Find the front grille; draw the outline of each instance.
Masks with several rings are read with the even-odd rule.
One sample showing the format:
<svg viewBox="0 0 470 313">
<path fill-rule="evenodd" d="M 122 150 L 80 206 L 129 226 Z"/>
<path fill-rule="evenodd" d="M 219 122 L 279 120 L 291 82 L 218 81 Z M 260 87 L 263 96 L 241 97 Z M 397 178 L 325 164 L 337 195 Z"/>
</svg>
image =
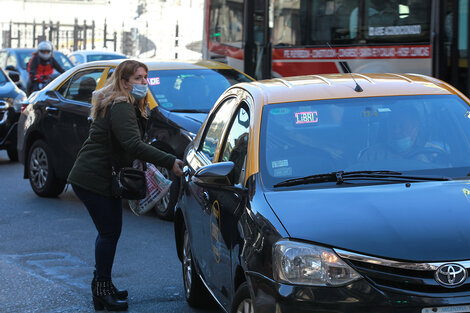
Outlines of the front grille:
<svg viewBox="0 0 470 313">
<path fill-rule="evenodd" d="M 470 278 L 467 277 L 463 284 L 456 287 L 447 287 L 440 284 L 435 280 L 434 276 L 437 268 L 444 263 L 413 263 L 399 262 L 361 255 L 337 250 L 338 254 L 344 259 L 359 273 L 378 288 L 384 291 L 391 291 L 397 293 L 402 293 L 434 297 L 453 296 L 465 296 L 470 295 Z M 455 262 L 465 267 L 468 274 L 470 266 L 470 262 Z"/>
</svg>

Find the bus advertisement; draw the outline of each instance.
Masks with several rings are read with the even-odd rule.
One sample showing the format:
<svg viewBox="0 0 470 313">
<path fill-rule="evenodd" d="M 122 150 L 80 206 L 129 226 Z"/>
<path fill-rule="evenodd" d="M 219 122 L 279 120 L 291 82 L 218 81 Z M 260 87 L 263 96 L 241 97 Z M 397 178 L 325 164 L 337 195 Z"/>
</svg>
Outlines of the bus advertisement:
<svg viewBox="0 0 470 313">
<path fill-rule="evenodd" d="M 365 73 L 415 73 L 431 75 L 449 82 L 467 94 L 470 86 L 468 79 L 468 19 L 469 15 L 468 0 L 250 0 L 206 0 L 203 51 L 204 58 L 222 61 L 231 65 L 258 79 L 274 77 L 350 72 Z"/>
</svg>

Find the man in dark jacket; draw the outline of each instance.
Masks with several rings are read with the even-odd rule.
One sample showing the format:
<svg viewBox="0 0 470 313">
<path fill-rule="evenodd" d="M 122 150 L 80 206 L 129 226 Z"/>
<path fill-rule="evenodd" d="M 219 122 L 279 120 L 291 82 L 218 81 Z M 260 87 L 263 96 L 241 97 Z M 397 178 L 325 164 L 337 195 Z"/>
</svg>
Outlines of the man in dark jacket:
<svg viewBox="0 0 470 313">
<path fill-rule="evenodd" d="M 52 43 L 45 41 L 38 44 L 38 51 L 33 54 L 28 64 L 27 68 L 30 78 L 28 85 L 28 94 L 41 89 L 41 85 L 44 84 L 45 85 L 52 80 L 51 76 L 55 70 L 60 73 L 64 73 L 64 69 L 61 66 L 56 60 L 53 56 L 52 50 Z"/>
</svg>

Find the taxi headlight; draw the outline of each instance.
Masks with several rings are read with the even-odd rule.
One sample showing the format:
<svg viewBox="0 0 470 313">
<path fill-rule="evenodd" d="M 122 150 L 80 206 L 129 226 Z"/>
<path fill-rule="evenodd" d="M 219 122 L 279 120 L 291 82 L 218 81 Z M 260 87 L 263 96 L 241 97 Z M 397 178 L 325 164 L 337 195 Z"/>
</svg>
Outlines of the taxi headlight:
<svg viewBox="0 0 470 313">
<path fill-rule="evenodd" d="M 25 93 L 22 91 L 20 91 L 20 92 L 13 101 L 13 105 L 14 109 L 16 112 L 20 112 L 21 110 L 22 105 L 26 102 L 27 98 Z"/>
<path fill-rule="evenodd" d="M 282 283 L 301 285 L 320 286 L 339 286 L 346 285 L 363 277 L 341 259 L 330 249 L 309 244 L 285 240 L 281 240 L 273 246 L 273 269 L 274 279 Z"/>
</svg>

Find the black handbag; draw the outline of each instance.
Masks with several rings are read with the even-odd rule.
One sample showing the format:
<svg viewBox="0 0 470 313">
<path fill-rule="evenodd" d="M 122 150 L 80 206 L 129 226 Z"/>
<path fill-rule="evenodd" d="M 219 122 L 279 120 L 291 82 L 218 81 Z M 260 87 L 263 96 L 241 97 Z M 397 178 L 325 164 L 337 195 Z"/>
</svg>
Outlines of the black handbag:
<svg viewBox="0 0 470 313">
<path fill-rule="evenodd" d="M 143 162 L 143 170 L 130 167 L 117 168 L 113 155 L 113 144 L 111 126 L 111 108 L 110 106 L 108 116 L 108 135 L 111 152 L 110 156 L 112 168 L 112 197 L 121 198 L 131 200 L 139 200 L 145 198 L 146 194 L 146 177 L 145 173 L 146 169 L 146 162 Z"/>
</svg>

